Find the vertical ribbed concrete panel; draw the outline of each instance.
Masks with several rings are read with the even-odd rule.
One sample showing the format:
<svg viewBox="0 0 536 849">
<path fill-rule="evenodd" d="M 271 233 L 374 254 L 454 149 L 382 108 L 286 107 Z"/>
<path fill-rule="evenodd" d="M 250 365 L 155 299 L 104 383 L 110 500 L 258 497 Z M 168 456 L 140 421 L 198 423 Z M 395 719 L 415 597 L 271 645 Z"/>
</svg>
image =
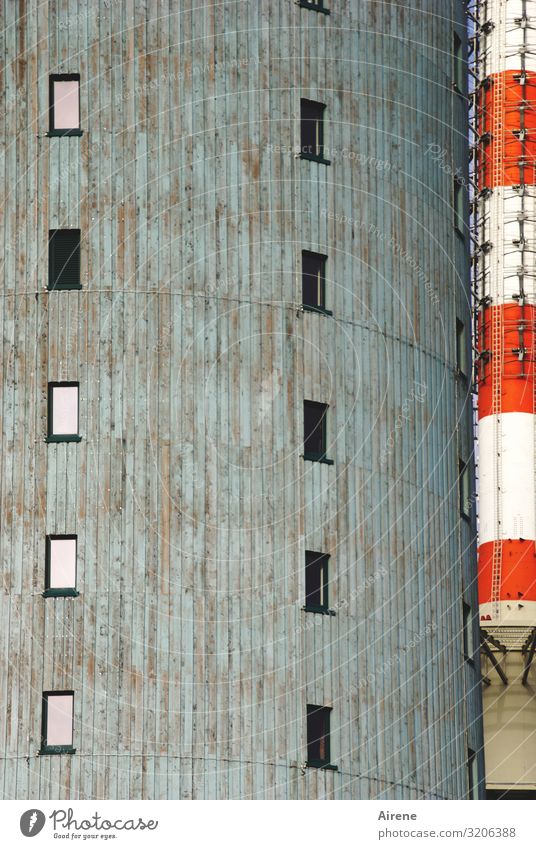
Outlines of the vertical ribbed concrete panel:
<svg viewBox="0 0 536 849">
<path fill-rule="evenodd" d="M 456 315 L 469 326 L 467 246 L 454 228 L 452 172 L 466 165 L 466 108 L 454 89 L 453 29 L 464 38 L 461 2 L 441 3 L 333 2 L 328 16 L 289 2 L 50 2 L 4 3 L 0 31 L 4 101 L 0 124 L 5 202 L 0 210 L 3 245 L 1 508 L 2 512 L 1 681 L 2 792 L 5 798 L 458 798 L 468 793 L 467 752 L 480 749 L 478 675 L 462 654 L 462 596 L 475 605 L 473 527 L 459 516 L 458 461 L 472 454 L 468 387 L 456 372 Z M 47 292 L 47 231 L 67 227 L 81 229 L 82 291 Z M 78 534 L 78 598 L 43 598 L 46 534 Z M 49 73 L 80 73 L 82 137 L 47 138 Z M 74 690 L 74 755 L 40 755 L 42 691 Z M 46 444 L 47 382 L 80 381 L 80 443 Z M 301 97 L 324 103 L 328 165 L 298 158 Z M 305 612 L 304 551 L 329 553 L 331 615 Z M 331 707 L 331 770 L 307 767 L 306 704 Z M 327 464 L 303 460 L 303 399 L 329 404 Z M 326 316 L 301 309 L 301 250 L 326 254 Z"/>
</svg>

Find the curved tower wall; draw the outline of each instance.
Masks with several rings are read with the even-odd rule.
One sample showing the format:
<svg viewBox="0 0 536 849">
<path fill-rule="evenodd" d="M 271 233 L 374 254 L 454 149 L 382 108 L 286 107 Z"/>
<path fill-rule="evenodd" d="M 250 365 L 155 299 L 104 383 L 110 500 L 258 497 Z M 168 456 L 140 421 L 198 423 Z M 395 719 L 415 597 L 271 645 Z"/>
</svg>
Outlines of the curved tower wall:
<svg viewBox="0 0 536 849">
<path fill-rule="evenodd" d="M 453 30 L 464 44 L 462 3 L 380 3 L 336 2 L 328 15 L 288 3 L 163 4 L 135 2 L 29 3 L 3 5 L 0 32 L 6 99 L 0 125 L 4 205 L 2 449 L 2 683 L 3 795 L 7 798 L 460 798 L 469 792 L 467 752 L 480 750 L 478 672 L 462 656 L 462 599 L 476 612 L 471 519 L 459 517 L 458 466 L 472 457 L 469 389 L 456 364 L 456 317 L 469 329 L 467 240 L 455 227 L 453 171 L 466 165 L 466 105 L 454 86 Z M 82 130 L 80 137 L 47 137 L 49 73 L 80 73 Z M 78 535 L 78 597 L 43 598 L 46 534 Z M 81 229 L 81 290 L 47 292 L 48 232 L 56 227 Z M 74 691 L 74 754 L 40 754 L 42 692 Z M 49 381 L 80 382 L 80 443 L 46 443 Z M 301 98 L 323 102 L 328 165 L 299 158 Z M 306 705 L 331 707 L 331 761 L 337 770 L 307 767 Z M 329 553 L 330 616 L 305 612 L 304 551 Z M 326 254 L 326 306 L 334 315 L 302 311 L 301 251 Z M 303 459 L 303 400 L 328 404 L 327 454 L 333 465 Z"/>
</svg>

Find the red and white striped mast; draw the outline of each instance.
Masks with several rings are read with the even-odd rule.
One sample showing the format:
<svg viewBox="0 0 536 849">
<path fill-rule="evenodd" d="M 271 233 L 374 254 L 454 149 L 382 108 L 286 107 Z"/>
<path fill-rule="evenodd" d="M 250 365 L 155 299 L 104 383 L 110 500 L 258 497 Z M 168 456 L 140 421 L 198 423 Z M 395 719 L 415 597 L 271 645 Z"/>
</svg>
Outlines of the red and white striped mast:
<svg viewBox="0 0 536 849">
<path fill-rule="evenodd" d="M 535 329 L 536 309 L 536 0 L 484 0 L 477 4 L 478 44 L 476 119 L 478 137 L 476 178 L 477 182 L 476 221 L 477 244 L 476 285 L 479 302 L 477 340 L 479 354 L 477 370 L 478 389 L 479 479 L 479 598 L 481 627 L 507 645 L 520 647 L 536 625 L 536 526 L 535 453 L 536 431 Z"/>
</svg>

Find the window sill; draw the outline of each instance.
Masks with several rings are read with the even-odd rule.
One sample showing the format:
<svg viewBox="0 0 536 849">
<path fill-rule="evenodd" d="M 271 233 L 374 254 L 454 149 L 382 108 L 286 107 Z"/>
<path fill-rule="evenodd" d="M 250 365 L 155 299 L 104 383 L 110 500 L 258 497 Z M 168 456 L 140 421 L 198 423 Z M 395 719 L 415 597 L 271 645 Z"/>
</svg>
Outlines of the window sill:
<svg viewBox="0 0 536 849">
<path fill-rule="evenodd" d="M 69 754 L 71 755 L 76 753 L 76 749 L 68 746 L 42 746 L 39 751 L 39 755 L 54 755 Z"/>
<path fill-rule="evenodd" d="M 322 463 L 328 465 L 334 465 L 334 460 L 325 458 L 327 457 L 320 455 L 304 454 L 302 459 L 309 461 Z"/>
<path fill-rule="evenodd" d="M 306 153 L 302 152 L 301 151 L 300 156 L 301 160 L 306 160 L 316 162 L 320 164 L 327 165 L 331 165 L 331 161 L 324 158 L 324 157 Z"/>
<path fill-rule="evenodd" d="M 464 520 L 466 523 L 470 525 L 472 521 L 471 516 L 468 515 L 460 512 L 460 518 Z"/>
<path fill-rule="evenodd" d="M 76 589 L 72 588 L 51 588 L 45 590 L 42 594 L 43 598 L 68 597 L 77 597 L 81 594 Z"/>
<path fill-rule="evenodd" d="M 334 771 L 338 771 L 338 766 L 332 764 L 319 761 L 308 761 L 305 766 L 309 768 L 314 768 Z"/>
<path fill-rule="evenodd" d="M 328 316 L 333 316 L 333 312 L 323 307 L 304 304 L 302 306 L 304 312 L 311 312 L 320 314 Z"/>
<path fill-rule="evenodd" d="M 62 130 L 58 129 L 56 130 L 49 130 L 46 134 L 47 137 L 62 137 L 67 136 L 76 137 L 80 137 L 83 135 L 83 131 L 80 129 L 66 129 Z"/>
<path fill-rule="evenodd" d="M 322 13 L 330 16 L 330 10 L 323 7 L 319 5 L 308 3 L 304 0 L 299 0 L 298 6 L 302 8 Z"/>
<path fill-rule="evenodd" d="M 82 437 L 78 435 L 48 435 L 46 438 L 46 443 L 60 443 L 65 442 L 78 443 L 82 441 Z"/>
<path fill-rule="evenodd" d="M 60 285 L 49 286 L 46 291 L 50 292 L 57 291 L 82 290 L 82 284 L 78 284 Z"/>
<path fill-rule="evenodd" d="M 331 609 L 312 605 L 305 605 L 301 608 L 304 612 L 324 614 L 324 615 L 335 616 L 337 611 Z"/>
</svg>

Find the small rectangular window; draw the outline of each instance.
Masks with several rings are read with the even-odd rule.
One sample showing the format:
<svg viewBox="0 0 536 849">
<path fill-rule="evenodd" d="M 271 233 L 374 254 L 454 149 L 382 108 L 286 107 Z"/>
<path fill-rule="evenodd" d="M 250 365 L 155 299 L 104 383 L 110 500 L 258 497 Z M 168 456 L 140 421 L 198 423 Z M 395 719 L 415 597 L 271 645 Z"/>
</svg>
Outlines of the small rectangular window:
<svg viewBox="0 0 536 849">
<path fill-rule="evenodd" d="M 73 535 L 48 535 L 46 541 L 45 588 L 44 597 L 63 596 L 74 596 L 79 594 L 76 589 L 77 557 L 77 537 Z"/>
<path fill-rule="evenodd" d="M 302 297 L 304 309 L 319 311 L 324 312 L 328 312 L 325 308 L 325 269 L 327 256 L 309 251 L 302 251 Z"/>
<path fill-rule="evenodd" d="M 49 77 L 50 118 L 49 135 L 59 135 L 63 136 L 74 135 L 81 135 L 80 124 L 80 74 L 54 74 Z"/>
<path fill-rule="evenodd" d="M 467 353 L 467 337 L 465 323 L 456 318 L 456 367 L 457 371 L 462 378 L 467 378 L 468 374 Z"/>
<path fill-rule="evenodd" d="M 464 187 L 462 182 L 458 177 L 454 181 L 454 222 L 456 231 L 462 236 L 465 237 L 465 200 Z"/>
<path fill-rule="evenodd" d="M 329 161 L 324 159 L 324 116 L 325 104 L 313 101 L 301 99 L 301 158 L 310 159 L 324 163 L 329 165 Z"/>
<path fill-rule="evenodd" d="M 331 464 L 334 462 L 326 458 L 327 443 L 327 428 L 326 424 L 328 405 L 311 401 L 304 401 L 304 458 L 308 460 L 322 461 Z"/>
<path fill-rule="evenodd" d="M 307 765 L 314 767 L 324 767 L 330 765 L 330 718 L 331 708 L 314 705 L 307 705 Z"/>
<path fill-rule="evenodd" d="M 468 751 L 467 770 L 468 774 L 468 792 L 467 799 L 472 800 L 478 800 L 478 764 L 476 754 L 473 750 L 469 748 Z"/>
<path fill-rule="evenodd" d="M 472 502 L 471 493 L 471 485 L 470 468 L 469 464 L 459 458 L 458 468 L 459 466 L 459 504 L 460 514 L 465 520 L 470 521 L 471 519 L 471 506 Z"/>
<path fill-rule="evenodd" d="M 49 290 L 81 289 L 80 275 L 80 229 L 75 229 L 49 230 L 49 281 L 48 286 Z"/>
<path fill-rule="evenodd" d="M 43 692 L 42 709 L 42 731 L 41 754 L 51 754 L 74 753 L 73 744 L 74 700 L 74 693 L 70 691 Z"/>
<path fill-rule="evenodd" d="M 470 660 L 474 659 L 473 625 L 472 611 L 471 606 L 464 601 L 463 604 L 463 649 L 465 658 Z"/>
<path fill-rule="evenodd" d="M 463 44 L 461 39 L 455 31 L 453 34 L 453 50 L 454 72 L 454 82 L 458 93 L 463 94 L 465 93 L 466 85 L 466 64 L 464 60 L 463 49 Z"/>
<path fill-rule="evenodd" d="M 80 441 L 79 430 L 79 383 L 61 382 L 58 383 L 49 383 L 48 390 L 48 441 L 54 442 L 63 441 Z"/>
<path fill-rule="evenodd" d="M 330 14 L 329 9 L 325 8 L 323 0 L 299 0 L 299 5 L 300 7 L 308 9 L 326 14 Z"/>
<path fill-rule="evenodd" d="M 311 551 L 305 551 L 305 588 L 306 596 L 305 609 L 314 612 L 324 612 L 328 610 L 328 569 L 329 555 Z"/>
</svg>

